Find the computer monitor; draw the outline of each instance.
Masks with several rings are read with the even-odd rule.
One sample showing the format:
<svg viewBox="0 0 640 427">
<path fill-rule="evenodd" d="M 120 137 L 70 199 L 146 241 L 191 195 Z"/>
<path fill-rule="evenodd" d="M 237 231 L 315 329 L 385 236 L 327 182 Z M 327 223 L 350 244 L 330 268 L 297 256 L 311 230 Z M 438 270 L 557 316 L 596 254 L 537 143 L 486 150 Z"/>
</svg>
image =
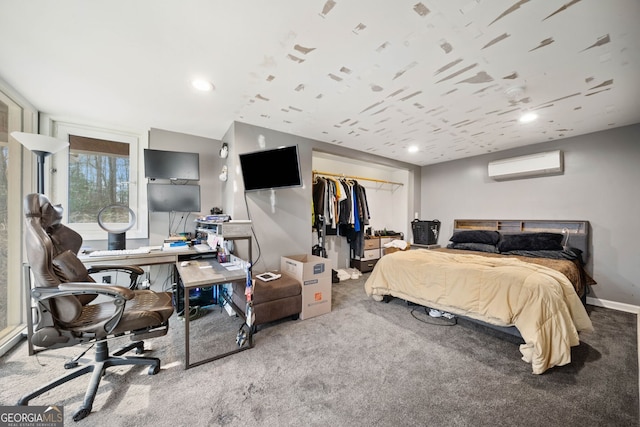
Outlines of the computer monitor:
<svg viewBox="0 0 640 427">
<path fill-rule="evenodd" d="M 144 157 L 145 177 L 152 179 L 191 180 L 199 180 L 199 153 L 184 152 L 149 149 L 144 149 Z"/>
<path fill-rule="evenodd" d="M 200 212 L 201 207 L 200 200 L 200 185 L 183 185 L 171 184 L 147 183 L 148 208 L 151 212 Z"/>
</svg>

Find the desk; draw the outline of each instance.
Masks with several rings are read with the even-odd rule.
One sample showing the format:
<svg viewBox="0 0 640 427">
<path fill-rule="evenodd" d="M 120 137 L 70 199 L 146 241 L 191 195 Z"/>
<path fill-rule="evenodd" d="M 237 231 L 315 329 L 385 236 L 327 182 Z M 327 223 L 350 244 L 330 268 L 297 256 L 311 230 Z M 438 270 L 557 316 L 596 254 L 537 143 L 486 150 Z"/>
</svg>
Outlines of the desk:
<svg viewBox="0 0 640 427">
<path fill-rule="evenodd" d="M 174 266 L 177 261 L 202 259 L 215 257 L 217 252 L 213 250 L 205 252 L 199 252 L 191 247 L 166 250 L 153 250 L 147 253 L 124 255 L 111 255 L 101 256 L 79 255 L 79 258 L 87 268 L 94 266 L 145 266 L 168 265 Z M 173 268 L 169 273 L 173 283 L 177 282 L 177 278 Z"/>
<path fill-rule="evenodd" d="M 213 259 L 204 261 L 192 262 L 183 267 L 180 262 L 176 263 L 176 267 L 181 278 L 185 290 L 184 297 L 185 355 L 184 370 L 251 348 L 253 345 L 253 335 L 250 327 L 247 333 L 248 337 L 246 346 L 238 346 L 238 348 L 206 359 L 191 363 L 189 357 L 190 353 L 189 314 L 190 310 L 189 305 L 189 290 L 193 288 L 204 286 L 220 286 L 227 283 L 237 282 L 241 282 L 245 283 L 246 278 L 246 274 L 243 269 L 233 270 L 228 270 Z M 218 293 L 226 302 L 232 306 L 237 314 L 244 320 L 246 320 L 243 313 L 233 302 L 230 297 L 220 292 Z"/>
<path fill-rule="evenodd" d="M 143 266 L 163 264 L 175 264 L 179 260 L 185 258 L 193 258 L 199 255 L 211 255 L 215 253 L 214 251 L 208 252 L 199 252 L 190 247 L 185 249 L 164 251 L 160 250 L 155 250 L 148 253 L 128 255 L 95 256 L 85 255 L 79 255 L 79 259 L 86 265 L 94 264 L 99 265 L 122 265 Z"/>
</svg>

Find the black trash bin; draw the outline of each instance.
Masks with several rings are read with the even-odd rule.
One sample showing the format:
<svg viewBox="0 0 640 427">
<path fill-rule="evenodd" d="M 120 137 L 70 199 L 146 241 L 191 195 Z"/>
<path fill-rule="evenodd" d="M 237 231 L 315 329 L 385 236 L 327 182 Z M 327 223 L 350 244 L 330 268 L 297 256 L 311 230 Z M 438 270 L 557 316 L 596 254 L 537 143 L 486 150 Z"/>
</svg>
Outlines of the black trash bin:
<svg viewBox="0 0 640 427">
<path fill-rule="evenodd" d="M 431 245 L 437 244 L 438 237 L 440 228 L 440 221 L 436 220 L 424 221 L 415 219 L 412 223 L 413 242 L 416 244 Z"/>
</svg>

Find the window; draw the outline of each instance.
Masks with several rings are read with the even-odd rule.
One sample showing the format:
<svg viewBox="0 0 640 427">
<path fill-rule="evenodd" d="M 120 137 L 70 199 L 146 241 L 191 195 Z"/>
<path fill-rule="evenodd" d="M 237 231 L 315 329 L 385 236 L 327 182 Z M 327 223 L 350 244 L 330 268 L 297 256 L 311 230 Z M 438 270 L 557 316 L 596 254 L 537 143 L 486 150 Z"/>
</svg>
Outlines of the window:
<svg viewBox="0 0 640 427">
<path fill-rule="evenodd" d="M 53 136 L 69 141 L 69 151 L 55 154 L 54 180 L 55 184 L 52 189 L 55 202 L 63 204 L 66 223 L 82 235 L 84 240 L 103 240 L 107 238 L 107 233 L 98 226 L 97 217 L 101 209 L 116 204 L 129 207 L 136 215 L 136 223 L 127 233 L 127 238 L 147 238 L 147 215 L 141 215 L 137 213 L 146 208 L 146 189 L 137 182 L 144 182 L 138 167 L 138 160 L 142 158 L 140 152 L 146 144 L 146 136 L 96 128 L 81 125 L 52 121 L 50 123 Z M 108 211 L 122 217 L 108 218 L 108 222 L 125 225 L 129 223 L 128 210 L 117 209 Z M 60 173 L 55 171 L 68 171 L 68 173 Z"/>
<path fill-rule="evenodd" d="M 8 235 L 8 191 L 9 185 L 8 181 L 9 177 L 8 172 L 9 163 L 8 134 L 6 130 L 6 118 L 8 109 L 6 104 L 0 103 L 0 134 L 3 134 L 0 138 L 0 255 L 0 313 L 7 313 L 8 295 L 8 268 L 7 261 L 9 236 Z M 5 330 L 9 323 L 7 316 L 0 316 L 0 331 Z"/>
<path fill-rule="evenodd" d="M 129 175 L 130 171 L 129 144 L 70 135 L 69 160 L 68 217 L 69 223 L 96 223 L 96 213 L 106 206 L 117 204 L 129 207 Z M 124 210 L 115 210 L 116 215 L 121 213 L 121 218 L 109 218 L 109 223 L 129 223 L 129 218 Z"/>
<path fill-rule="evenodd" d="M 23 298 L 24 292 L 22 288 L 23 283 L 21 279 L 22 227 L 23 221 L 21 197 L 22 181 L 21 167 L 22 167 L 21 145 L 9 136 L 11 132 L 23 130 L 22 125 L 28 126 L 27 112 L 3 91 L 0 86 L 0 355 L 9 349 L 20 337 L 20 332 L 24 329 L 26 304 Z"/>
</svg>

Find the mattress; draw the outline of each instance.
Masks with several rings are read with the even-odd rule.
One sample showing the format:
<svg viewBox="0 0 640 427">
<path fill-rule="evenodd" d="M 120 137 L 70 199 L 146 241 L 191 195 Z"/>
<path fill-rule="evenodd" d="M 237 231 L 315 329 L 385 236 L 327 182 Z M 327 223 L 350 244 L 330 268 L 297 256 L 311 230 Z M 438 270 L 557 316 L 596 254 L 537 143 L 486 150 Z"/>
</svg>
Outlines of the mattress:
<svg viewBox="0 0 640 427">
<path fill-rule="evenodd" d="M 407 251 L 400 251 L 381 257 L 365 284 L 366 294 L 380 301 L 386 295 L 401 298 L 414 303 L 468 317 L 499 326 L 516 326 L 525 342 L 520 348 L 524 360 L 532 365 L 532 372 L 539 375 L 552 367 L 568 364 L 571 360 L 571 347 L 579 344 L 578 332 L 593 330 L 592 324 L 576 290 L 583 279 L 574 262 L 548 262 L 565 260 L 523 260 L 518 257 L 471 253 L 467 251 L 440 251 L 420 249 Z"/>
</svg>

